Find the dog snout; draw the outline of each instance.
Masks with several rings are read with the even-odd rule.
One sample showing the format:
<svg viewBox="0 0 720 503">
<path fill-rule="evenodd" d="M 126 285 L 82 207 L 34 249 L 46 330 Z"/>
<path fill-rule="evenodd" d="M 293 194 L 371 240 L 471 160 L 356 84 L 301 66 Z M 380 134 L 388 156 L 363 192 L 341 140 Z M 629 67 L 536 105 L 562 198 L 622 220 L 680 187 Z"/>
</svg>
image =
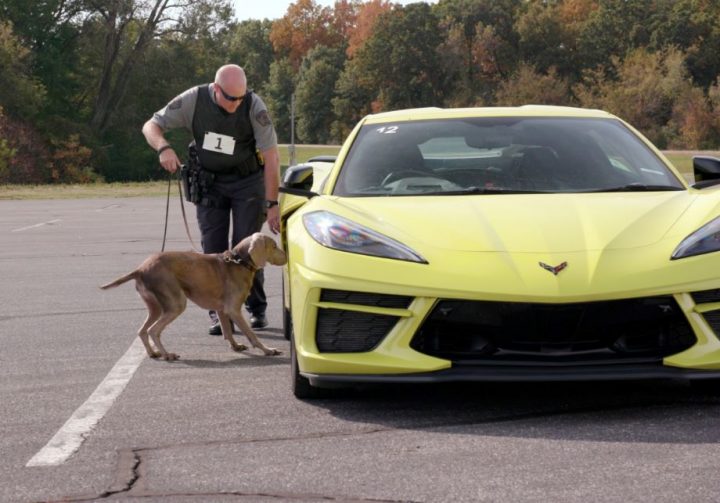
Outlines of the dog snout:
<svg viewBox="0 0 720 503">
<path fill-rule="evenodd" d="M 281 266 L 287 264 L 287 258 L 286 254 L 282 249 L 276 248 L 271 255 L 271 260 L 269 260 L 270 264 Z"/>
</svg>

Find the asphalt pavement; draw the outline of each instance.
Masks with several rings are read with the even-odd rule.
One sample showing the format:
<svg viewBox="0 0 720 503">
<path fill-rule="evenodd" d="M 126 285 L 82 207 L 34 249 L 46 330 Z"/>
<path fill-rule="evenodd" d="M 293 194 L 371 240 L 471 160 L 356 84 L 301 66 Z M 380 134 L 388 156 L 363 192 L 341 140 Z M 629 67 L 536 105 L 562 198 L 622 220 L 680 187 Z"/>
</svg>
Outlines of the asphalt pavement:
<svg viewBox="0 0 720 503">
<path fill-rule="evenodd" d="M 265 357 L 257 350 L 234 354 L 220 337 L 207 336 L 208 314 L 193 305 L 165 331 L 162 341 L 182 358 L 174 363 L 141 358 L 115 397 L 102 386 L 135 341 L 146 312 L 131 283 L 103 292 L 97 287 L 129 271 L 161 246 L 165 206 L 164 198 L 0 201 L 0 455 L 0 502 L 127 500 L 131 501 L 454 501 L 591 501 L 716 502 L 720 493 L 720 397 L 693 392 L 684 381 L 643 382 L 392 386 L 350 392 L 331 399 L 299 401 L 290 392 L 288 346 L 282 335 L 280 268 L 269 266 L 266 271 L 270 326 L 259 333 L 263 342 L 284 351 L 281 356 Z M 45 449 L 73 416 L 91 428 L 78 434 L 80 444 L 63 462 L 28 467 L 30 460 Z M 177 201 L 172 202 L 167 250 L 190 250 Z M 82 407 L 106 400 L 109 406 L 95 422 Z M 190 227 L 199 243 L 193 210 L 189 208 Z"/>
</svg>

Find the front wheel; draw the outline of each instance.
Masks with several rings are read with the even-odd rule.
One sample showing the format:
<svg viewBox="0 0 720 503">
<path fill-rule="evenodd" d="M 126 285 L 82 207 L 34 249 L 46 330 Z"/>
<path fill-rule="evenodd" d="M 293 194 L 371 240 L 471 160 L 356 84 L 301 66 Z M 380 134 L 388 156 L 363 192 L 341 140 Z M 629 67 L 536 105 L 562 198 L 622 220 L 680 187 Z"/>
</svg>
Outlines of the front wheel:
<svg viewBox="0 0 720 503">
<path fill-rule="evenodd" d="M 330 392 L 325 389 L 319 388 L 311 385 L 309 380 L 300 374 L 292 328 L 290 328 L 290 357 L 291 363 L 290 367 L 291 377 L 291 388 L 295 397 L 299 399 L 312 399 L 328 397 Z M 290 326 L 292 326 L 290 320 Z"/>
<path fill-rule="evenodd" d="M 720 395 L 720 379 L 714 378 L 710 378 L 706 379 L 695 379 L 690 382 L 692 388 L 695 392 L 706 395 L 716 396 Z"/>
</svg>

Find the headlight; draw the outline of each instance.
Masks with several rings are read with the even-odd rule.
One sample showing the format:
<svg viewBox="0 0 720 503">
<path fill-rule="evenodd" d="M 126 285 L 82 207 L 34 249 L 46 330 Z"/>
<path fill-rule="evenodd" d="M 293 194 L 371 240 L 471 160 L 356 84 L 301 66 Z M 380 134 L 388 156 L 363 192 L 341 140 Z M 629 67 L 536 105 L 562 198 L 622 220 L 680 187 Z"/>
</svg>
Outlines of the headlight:
<svg viewBox="0 0 720 503">
<path fill-rule="evenodd" d="M 317 242 L 326 247 L 342 251 L 393 259 L 422 263 L 428 263 L 425 259 L 408 247 L 403 244 L 352 221 L 346 219 L 327 211 L 318 211 L 308 213 L 303 216 L 303 223 L 308 232 Z"/>
<path fill-rule="evenodd" d="M 670 259 L 677 259 L 718 251 L 720 251 L 720 217 L 717 217 L 684 239 L 675 250 Z"/>
</svg>

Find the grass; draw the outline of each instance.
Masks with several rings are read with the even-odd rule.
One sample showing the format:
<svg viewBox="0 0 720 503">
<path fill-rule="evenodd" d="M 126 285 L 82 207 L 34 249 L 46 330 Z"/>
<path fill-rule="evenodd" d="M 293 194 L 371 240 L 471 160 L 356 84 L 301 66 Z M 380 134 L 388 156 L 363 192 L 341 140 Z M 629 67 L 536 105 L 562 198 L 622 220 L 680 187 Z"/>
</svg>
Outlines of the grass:
<svg viewBox="0 0 720 503">
<path fill-rule="evenodd" d="M 111 183 L 50 185 L 0 185 L 0 200 L 60 199 L 100 198 L 123 197 L 146 197 L 165 196 L 167 192 L 167 180 L 159 181 Z M 296 163 L 305 162 L 312 157 L 322 155 L 336 155 L 340 149 L 340 146 L 325 145 L 297 145 L 296 150 Z M 288 145 L 280 145 L 280 160 L 283 172 L 289 163 Z M 173 179 L 173 186 L 171 190 L 176 191 L 175 186 L 177 182 Z"/>
<path fill-rule="evenodd" d="M 0 185 L 0 200 L 51 199 L 108 198 L 113 197 L 148 197 L 165 196 L 167 192 L 167 180 L 164 181 L 65 185 Z M 720 152 L 665 151 L 665 156 L 685 175 L 688 180 L 692 180 L 692 155 L 708 155 L 720 157 Z M 313 156 L 326 155 L 336 155 L 341 147 L 329 145 L 304 145 L 296 147 L 296 163 L 303 163 Z M 280 145 L 281 166 L 286 167 L 289 163 L 288 145 Z"/>
<path fill-rule="evenodd" d="M 693 171 L 692 164 L 692 157 L 696 155 L 702 155 L 716 157 L 720 157 L 720 151 L 664 151 L 664 154 L 673 165 L 686 176 L 690 176 L 689 180 L 693 180 L 692 175 Z"/>
</svg>

